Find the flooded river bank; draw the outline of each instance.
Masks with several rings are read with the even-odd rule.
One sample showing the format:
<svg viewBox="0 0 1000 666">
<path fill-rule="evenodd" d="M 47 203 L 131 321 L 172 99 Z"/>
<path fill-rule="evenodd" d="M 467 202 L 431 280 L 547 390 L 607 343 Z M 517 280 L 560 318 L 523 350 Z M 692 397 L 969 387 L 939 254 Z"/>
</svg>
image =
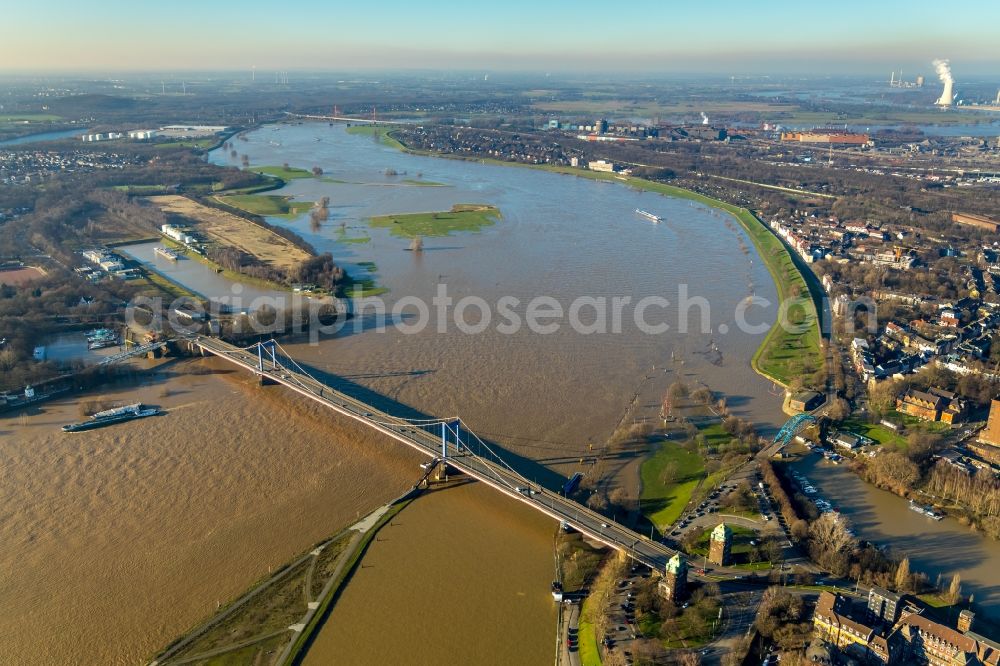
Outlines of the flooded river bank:
<svg viewBox="0 0 1000 666">
<path fill-rule="evenodd" d="M 267 219 L 296 231 L 320 251 L 327 251 L 352 274 L 370 275 L 389 292 L 382 297 L 387 311 L 403 300 L 430 304 L 442 286 L 455 303 L 466 296 L 481 298 L 492 309 L 490 324 L 481 333 L 465 334 L 453 323 L 453 307 L 444 332 L 435 323 L 418 332 L 346 330 L 334 339 L 293 349 L 296 357 L 430 414 L 460 414 L 475 430 L 513 452 L 571 473 L 582 452 L 602 445 L 621 420 L 637 417 L 632 401 L 637 392 L 655 396 L 676 379 L 699 380 L 726 394 L 733 411 L 771 431 L 784 420 L 771 384 L 754 373 L 748 362 L 764 336 L 741 331 L 734 321 L 736 311 L 750 294 L 769 300 L 771 308 L 749 307 L 747 321 L 766 326 L 776 318 L 776 294 L 770 274 L 735 220 L 708 207 L 616 185 L 540 171 L 404 154 L 337 126 L 316 123 L 269 126 L 247 134 L 239 144 L 254 165 L 281 164 L 323 168 L 323 178 L 295 179 L 279 192 L 305 201 L 330 196 L 330 220 L 316 231 L 305 216 L 298 220 Z M 523 325 L 514 333 L 499 332 L 496 304 L 505 297 L 517 299 L 522 322 L 527 302 L 539 296 L 552 297 L 566 312 L 577 299 L 630 298 L 619 332 L 579 333 L 563 319 L 557 331 L 540 335 Z M 408 252 L 409 240 L 387 228 L 370 228 L 368 217 L 399 212 L 446 210 L 458 202 L 497 205 L 503 218 L 478 232 L 424 238 L 424 252 Z M 670 328 L 651 335 L 636 326 L 634 304 L 647 297 L 667 299 L 669 305 L 649 307 L 646 320 Z M 704 328 L 699 307 L 683 307 L 685 295 L 707 304 Z M 659 225 L 635 214 L 637 208 L 663 217 Z M 597 322 L 593 308 L 582 307 L 581 320 Z M 210 159 L 230 164 L 229 153 L 219 150 Z M 466 321 L 478 322 L 478 312 L 470 308 Z M 416 180 L 440 186 L 413 186 Z M 691 328 L 682 332 L 685 316 Z"/>
<path fill-rule="evenodd" d="M 582 333 L 566 325 L 551 333 L 497 330 L 495 319 L 482 333 L 468 334 L 454 324 L 415 332 L 374 330 L 365 316 L 332 338 L 284 345 L 301 362 L 404 410 L 461 417 L 482 436 L 497 443 L 529 473 L 590 471 L 580 459 L 603 445 L 617 425 L 657 412 L 657 397 L 675 380 L 701 381 L 726 394 L 732 411 L 772 431 L 783 421 L 778 394 L 748 364 L 762 337 L 735 327 L 734 312 L 749 294 L 776 301 L 771 277 L 736 221 L 706 207 L 609 184 L 537 171 L 407 155 L 326 125 L 295 124 L 258 129 L 239 142 L 253 163 L 323 168 L 324 179 L 296 179 L 280 193 L 312 201 L 330 195 L 331 219 L 314 231 L 307 220 L 268 220 L 291 228 L 356 274 L 369 274 L 389 290 L 383 301 L 389 310 L 405 298 L 429 302 L 444 284 L 452 297 L 478 296 L 490 305 L 509 295 L 524 303 L 544 294 L 565 307 L 580 298 L 665 297 L 670 304 L 650 309 L 650 319 L 672 324 L 660 334 L 644 333 L 627 314 L 619 333 Z M 420 475 L 415 454 L 329 415 L 278 387 L 259 388 L 250 377 L 207 359 L 182 363 L 152 384 L 107 389 L 106 397 L 161 405 L 168 415 L 74 435 L 63 435 L 58 427 L 81 416 L 75 399 L 44 404 L 37 413 L 0 419 L 0 567 L 9 574 L 0 588 L 0 651 L 10 663 L 138 663 L 279 565 L 399 493 Z M 416 500 L 374 545 L 317 642 L 317 653 L 354 655 L 344 663 L 399 662 L 398 654 L 465 655 L 470 663 L 519 650 L 505 663 L 535 663 L 552 658 L 554 628 L 550 596 L 552 523 L 479 486 L 464 486 Z M 409 239 L 366 223 L 371 214 L 444 210 L 457 203 L 496 204 L 503 218 L 478 232 L 426 238 L 424 252 L 408 252 Z M 1000 555 L 982 542 L 956 539 L 955 562 L 965 561 L 978 599 L 993 599 Z M 680 286 L 709 304 L 709 331 L 701 332 L 697 307 L 690 332 L 679 330 Z M 842 507 L 857 502 L 859 534 L 874 500 L 845 484 Z M 176 273 L 171 277 L 201 293 L 233 288 Z M 746 319 L 769 325 L 774 311 L 751 308 Z M 638 207 L 665 218 L 658 226 L 634 214 Z M 373 612 L 394 622 L 389 638 L 383 622 L 364 622 Z M 194 261 L 156 267 L 166 273 L 193 268 Z M 216 150 L 211 159 L 227 164 L 228 154 Z M 416 187 L 414 178 L 442 184 Z M 934 541 L 947 552 L 948 538 Z"/>
<path fill-rule="evenodd" d="M 323 179 L 295 179 L 279 192 L 304 201 L 330 197 L 331 219 L 316 230 L 307 219 L 267 221 L 293 229 L 352 273 L 370 275 L 389 292 L 382 298 L 387 312 L 404 299 L 430 304 L 443 286 L 453 301 L 475 296 L 489 305 L 511 297 L 523 304 L 538 296 L 552 297 L 566 312 L 577 299 L 665 298 L 667 305 L 649 309 L 649 320 L 669 325 L 655 334 L 642 329 L 627 308 L 619 331 L 582 333 L 566 323 L 544 335 L 525 326 L 513 331 L 498 330 L 496 313 L 484 330 L 467 334 L 450 318 L 443 329 L 435 325 L 416 331 L 349 326 L 332 339 L 284 345 L 297 360 L 352 385 L 341 388 L 381 395 L 379 406 L 395 413 L 411 409 L 430 415 L 459 415 L 480 435 L 502 446 L 508 458 L 529 476 L 550 483 L 578 471 L 594 473 L 582 460 L 599 451 L 619 424 L 656 415 L 661 397 L 672 381 L 703 382 L 726 395 L 733 412 L 772 432 L 784 419 L 772 385 L 754 373 L 749 362 L 763 337 L 735 326 L 735 312 L 749 295 L 768 299 L 773 308 L 749 308 L 746 319 L 766 329 L 776 316 L 776 291 L 770 275 L 737 221 L 708 207 L 616 185 L 539 171 L 407 155 L 347 132 L 340 126 L 306 124 L 268 127 L 247 134 L 240 148 L 256 165 L 280 164 L 323 169 Z M 387 530 L 385 543 L 376 543 L 346 590 L 314 646 L 318 660 L 337 654 L 354 663 L 441 663 L 434 645 L 446 642 L 449 655 L 468 655 L 461 663 L 539 663 L 551 660 L 554 625 L 548 583 L 551 579 L 551 524 L 496 496 L 484 507 L 455 499 L 457 490 L 416 500 L 401 516 L 403 527 Z M 366 222 L 371 215 L 445 210 L 460 202 L 498 206 L 502 219 L 476 233 L 424 237 L 424 251 L 408 252 L 409 240 L 388 228 L 373 228 Z M 706 304 L 707 330 L 702 330 L 701 309 L 692 310 L 689 331 L 683 331 L 682 294 Z M 400 624 L 387 633 L 371 613 L 400 613 Z M 631 462 L 627 455 L 611 459 L 604 472 L 613 476 Z M 664 219 L 657 225 L 635 213 L 638 208 Z M 228 153 L 217 150 L 210 159 L 228 164 Z M 580 318 L 593 324 L 598 319 L 589 309 Z M 405 181 L 419 180 L 436 186 L 416 186 Z"/>
<path fill-rule="evenodd" d="M 897 552 L 909 556 L 912 570 L 926 573 L 933 584 L 940 573 L 946 582 L 955 573 L 960 573 L 965 594 L 974 593 L 977 606 L 995 618 L 1000 618 L 1000 543 L 959 524 L 956 520 L 949 518 L 937 521 L 909 509 L 908 501 L 864 482 L 844 465 L 835 465 L 825 461 L 813 453 L 791 467 L 804 474 L 818 491 L 817 496 L 830 501 L 848 519 L 858 537 L 882 545 L 888 545 Z"/>
<path fill-rule="evenodd" d="M 164 246 L 162 242 L 148 242 L 122 246 L 117 249 L 138 261 L 146 270 L 153 270 L 186 289 L 204 298 L 213 300 L 241 309 L 254 300 L 275 299 L 286 299 L 290 297 L 290 292 L 269 289 L 233 280 L 210 266 L 181 253 L 176 262 L 156 253 L 155 248 Z"/>
</svg>

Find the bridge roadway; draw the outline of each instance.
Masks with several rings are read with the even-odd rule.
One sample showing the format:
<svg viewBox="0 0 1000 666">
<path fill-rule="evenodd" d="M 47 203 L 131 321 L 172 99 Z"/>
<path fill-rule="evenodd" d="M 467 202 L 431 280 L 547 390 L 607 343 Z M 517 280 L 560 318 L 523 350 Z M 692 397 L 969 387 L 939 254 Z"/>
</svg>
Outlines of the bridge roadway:
<svg viewBox="0 0 1000 666">
<path fill-rule="evenodd" d="M 453 468 L 492 487 L 500 492 L 568 525 L 589 537 L 625 553 L 633 559 L 657 571 L 663 571 L 667 562 L 676 552 L 662 544 L 645 537 L 574 501 L 530 482 L 504 465 L 459 451 L 453 442 L 449 442 L 447 462 Z M 187 341 L 206 353 L 210 353 L 284 386 L 341 414 L 357 421 L 438 461 L 443 457 L 441 436 L 416 427 L 412 423 L 380 411 L 370 405 L 331 388 L 307 375 L 280 365 L 272 368 L 271 358 L 265 354 L 263 373 L 258 369 L 259 357 L 252 352 L 206 336 L 191 336 Z"/>
</svg>

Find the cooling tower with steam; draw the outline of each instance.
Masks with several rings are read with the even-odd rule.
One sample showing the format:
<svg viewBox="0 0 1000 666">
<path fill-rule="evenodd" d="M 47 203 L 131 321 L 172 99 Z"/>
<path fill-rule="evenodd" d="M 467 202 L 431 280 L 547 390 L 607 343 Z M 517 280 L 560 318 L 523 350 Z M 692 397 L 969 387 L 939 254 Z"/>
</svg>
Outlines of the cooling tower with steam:
<svg viewBox="0 0 1000 666">
<path fill-rule="evenodd" d="M 941 106 L 951 106 L 953 101 L 953 88 L 954 80 L 950 69 L 950 65 L 948 59 L 938 59 L 933 61 L 934 67 L 943 85 L 942 96 L 934 103 Z"/>
</svg>

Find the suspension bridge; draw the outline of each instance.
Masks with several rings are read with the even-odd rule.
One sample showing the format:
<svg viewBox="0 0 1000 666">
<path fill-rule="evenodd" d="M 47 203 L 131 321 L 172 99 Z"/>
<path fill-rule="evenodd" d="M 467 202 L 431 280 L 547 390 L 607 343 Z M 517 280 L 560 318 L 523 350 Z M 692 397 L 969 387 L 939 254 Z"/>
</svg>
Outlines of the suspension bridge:
<svg viewBox="0 0 1000 666">
<path fill-rule="evenodd" d="M 592 539 L 623 552 L 633 559 L 660 572 L 676 551 L 621 525 L 573 500 L 531 482 L 505 462 L 489 445 L 471 431 L 459 417 L 438 419 L 409 419 L 393 416 L 337 390 L 312 377 L 273 340 L 241 348 L 218 339 L 203 336 L 185 338 L 194 350 L 223 359 L 257 375 L 263 383 L 277 383 L 338 413 L 357 421 L 431 458 L 427 466 L 446 465 L 565 524 Z"/>
</svg>

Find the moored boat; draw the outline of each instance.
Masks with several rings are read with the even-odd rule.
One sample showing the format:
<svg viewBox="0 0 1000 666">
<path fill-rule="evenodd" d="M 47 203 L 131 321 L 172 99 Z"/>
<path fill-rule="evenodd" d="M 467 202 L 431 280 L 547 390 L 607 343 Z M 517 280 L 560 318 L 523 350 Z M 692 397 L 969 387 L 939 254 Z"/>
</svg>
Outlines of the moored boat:
<svg viewBox="0 0 1000 666">
<path fill-rule="evenodd" d="M 171 249 L 164 247 L 158 246 L 154 248 L 154 253 L 155 253 L 169 260 L 173 261 L 177 261 L 179 257 L 178 253 Z"/>
</svg>

